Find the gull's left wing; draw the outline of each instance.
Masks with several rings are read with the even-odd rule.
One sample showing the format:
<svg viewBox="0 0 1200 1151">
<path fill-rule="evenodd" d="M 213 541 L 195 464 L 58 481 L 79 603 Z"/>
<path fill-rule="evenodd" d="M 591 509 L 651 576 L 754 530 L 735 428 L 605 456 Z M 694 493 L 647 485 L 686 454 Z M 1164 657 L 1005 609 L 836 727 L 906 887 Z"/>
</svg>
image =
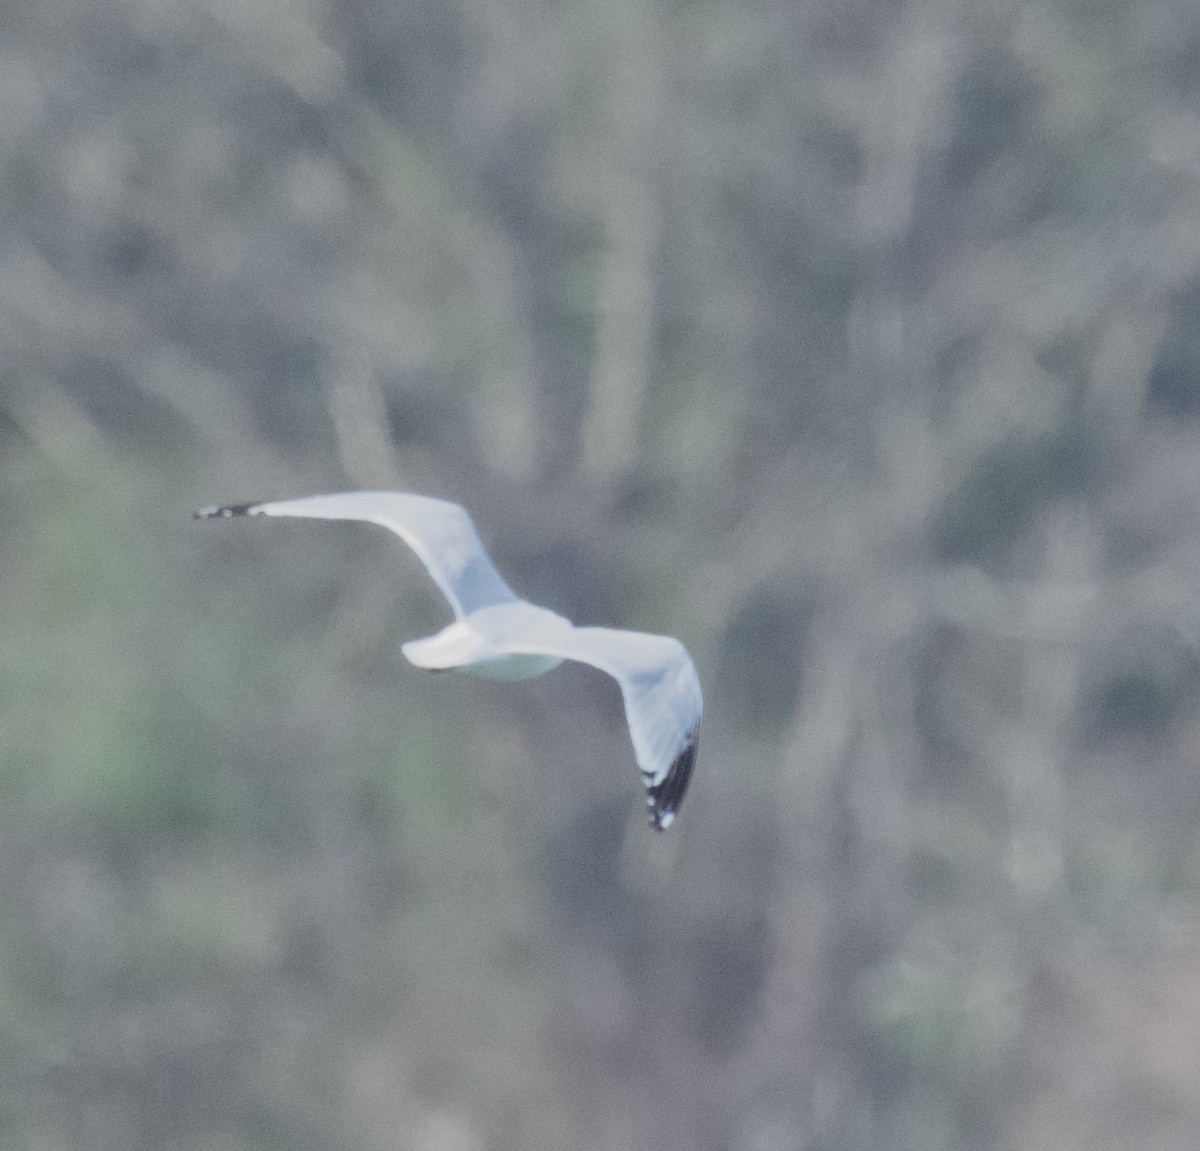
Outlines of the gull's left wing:
<svg viewBox="0 0 1200 1151">
<path fill-rule="evenodd" d="M 194 513 L 196 518 L 228 517 L 254 515 L 371 522 L 391 530 L 412 548 L 445 596 L 458 620 L 483 607 L 510 602 L 518 599 L 494 567 L 481 542 L 468 513 L 460 506 L 448 501 L 404 493 L 371 491 L 322 495 L 281 501 L 238 504 L 206 508 Z"/>
</svg>

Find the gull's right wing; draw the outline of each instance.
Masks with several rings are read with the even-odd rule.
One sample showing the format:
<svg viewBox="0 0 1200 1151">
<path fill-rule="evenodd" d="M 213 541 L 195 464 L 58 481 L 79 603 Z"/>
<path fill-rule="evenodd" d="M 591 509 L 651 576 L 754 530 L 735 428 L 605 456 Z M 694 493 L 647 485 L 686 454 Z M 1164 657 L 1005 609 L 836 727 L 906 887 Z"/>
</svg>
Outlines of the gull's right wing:
<svg viewBox="0 0 1200 1151">
<path fill-rule="evenodd" d="M 586 663 L 612 676 L 620 686 L 635 756 L 645 783 L 653 827 L 662 830 L 670 825 L 687 791 L 695 761 L 703 702 L 698 673 L 685 647 L 675 638 L 623 630 L 593 627 L 576 628 L 562 627 L 552 622 L 506 640 L 501 645 L 504 651 L 556 657 Z"/>
</svg>

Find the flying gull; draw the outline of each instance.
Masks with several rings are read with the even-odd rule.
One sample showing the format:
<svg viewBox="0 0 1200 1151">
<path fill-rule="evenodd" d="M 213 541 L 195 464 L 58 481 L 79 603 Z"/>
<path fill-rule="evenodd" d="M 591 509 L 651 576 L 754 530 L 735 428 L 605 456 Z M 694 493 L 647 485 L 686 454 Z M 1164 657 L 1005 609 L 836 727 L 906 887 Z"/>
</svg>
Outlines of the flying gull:
<svg viewBox="0 0 1200 1151">
<path fill-rule="evenodd" d="M 414 550 L 448 601 L 456 619 L 437 634 L 402 645 L 402 652 L 413 665 L 432 671 L 457 669 L 494 678 L 521 679 L 545 674 L 567 659 L 586 663 L 612 676 L 620 686 L 634 752 L 646 786 L 651 826 L 662 831 L 671 824 L 686 792 L 695 761 L 703 700 L 699 680 L 686 648 L 675 638 L 625 630 L 575 626 L 563 616 L 518 597 L 500 576 L 483 547 L 468 513 L 457 504 L 424 496 L 389 492 L 357 492 L 206 508 L 194 513 L 196 519 L 253 515 L 373 522 L 392 531 Z"/>
</svg>

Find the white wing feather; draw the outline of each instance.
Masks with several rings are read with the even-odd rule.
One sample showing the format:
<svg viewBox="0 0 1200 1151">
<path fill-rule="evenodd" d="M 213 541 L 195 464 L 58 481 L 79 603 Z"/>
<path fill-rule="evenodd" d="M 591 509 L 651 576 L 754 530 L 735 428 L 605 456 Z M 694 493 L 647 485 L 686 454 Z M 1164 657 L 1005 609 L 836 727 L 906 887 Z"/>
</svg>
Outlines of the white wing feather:
<svg viewBox="0 0 1200 1151">
<path fill-rule="evenodd" d="M 624 630 L 593 627 L 564 627 L 549 623 L 519 635 L 507 635 L 494 646 L 497 652 L 550 656 L 586 663 L 612 676 L 620 687 L 637 764 L 643 773 L 656 826 L 668 827 L 685 793 L 693 766 L 703 705 L 699 677 L 685 646 L 674 638 Z M 488 638 L 488 617 L 500 618 L 507 610 L 499 607 L 472 621 L 484 638 Z"/>
<path fill-rule="evenodd" d="M 491 563 L 468 513 L 458 504 L 433 498 L 393 492 L 352 492 L 269 502 L 228 505 L 203 509 L 194 514 L 199 518 L 255 515 L 369 522 L 385 527 L 400 537 L 417 555 L 447 599 L 456 617 L 460 619 L 481 608 L 518 599 Z"/>
</svg>

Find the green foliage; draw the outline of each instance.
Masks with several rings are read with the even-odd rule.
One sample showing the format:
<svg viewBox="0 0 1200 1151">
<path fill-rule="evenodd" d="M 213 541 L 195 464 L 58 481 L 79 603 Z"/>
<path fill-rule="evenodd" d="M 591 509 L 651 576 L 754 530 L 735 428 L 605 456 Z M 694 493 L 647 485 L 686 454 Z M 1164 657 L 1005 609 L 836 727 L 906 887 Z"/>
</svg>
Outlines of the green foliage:
<svg viewBox="0 0 1200 1151">
<path fill-rule="evenodd" d="M 950 490 L 935 517 L 933 535 L 937 555 L 949 562 L 971 561 L 992 564 L 1000 563 L 1018 541 L 1028 533 L 1038 513 L 1062 497 L 1085 491 L 1098 469 L 1097 449 L 1083 428 L 1071 427 L 1047 436 L 1013 438 L 981 454 L 957 488 Z"/>
</svg>

